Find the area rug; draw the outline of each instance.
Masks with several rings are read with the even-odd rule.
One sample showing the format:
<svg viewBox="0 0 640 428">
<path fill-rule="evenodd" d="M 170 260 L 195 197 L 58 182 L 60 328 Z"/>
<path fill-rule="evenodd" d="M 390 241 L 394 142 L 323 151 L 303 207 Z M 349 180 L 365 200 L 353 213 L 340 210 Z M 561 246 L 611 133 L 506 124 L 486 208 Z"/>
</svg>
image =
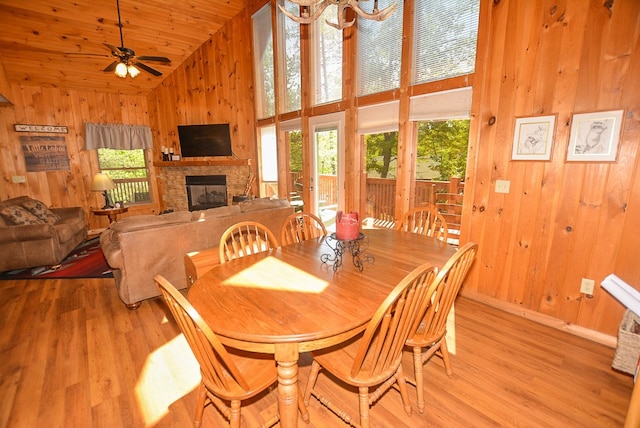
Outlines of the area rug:
<svg viewBox="0 0 640 428">
<path fill-rule="evenodd" d="M 41 279 L 86 278 L 112 278 L 113 275 L 108 265 L 100 246 L 99 237 L 97 237 L 86 241 L 74 249 L 60 264 L 53 266 L 47 266 L 9 271 L 0 273 L 0 280 L 23 279 Z"/>
</svg>

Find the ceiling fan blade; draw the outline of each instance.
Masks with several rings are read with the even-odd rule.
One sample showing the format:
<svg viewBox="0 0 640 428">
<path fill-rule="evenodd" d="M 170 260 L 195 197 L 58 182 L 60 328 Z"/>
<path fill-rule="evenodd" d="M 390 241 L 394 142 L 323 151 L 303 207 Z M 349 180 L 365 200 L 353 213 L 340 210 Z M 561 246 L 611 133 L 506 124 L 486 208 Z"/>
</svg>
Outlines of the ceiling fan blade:
<svg viewBox="0 0 640 428">
<path fill-rule="evenodd" d="M 162 73 L 142 63 L 138 62 L 137 61 L 134 65 L 150 73 L 155 76 L 162 76 Z"/>
<path fill-rule="evenodd" d="M 105 46 L 109 48 L 114 56 L 122 57 L 124 54 L 119 48 L 113 45 L 107 43 L 103 43 Z"/>
<path fill-rule="evenodd" d="M 107 66 L 103 71 L 105 72 L 109 72 L 114 71 L 116 67 L 120 61 L 114 61 L 114 62 Z"/>
<path fill-rule="evenodd" d="M 151 61 L 161 62 L 166 63 L 170 63 L 171 61 L 170 59 L 166 57 L 156 56 L 138 56 L 137 58 L 138 60 Z"/>
<path fill-rule="evenodd" d="M 64 56 L 68 58 L 89 57 L 99 57 L 110 58 L 111 56 L 112 55 L 104 54 L 93 53 L 75 52 L 66 52 L 68 53 L 64 53 Z"/>
</svg>

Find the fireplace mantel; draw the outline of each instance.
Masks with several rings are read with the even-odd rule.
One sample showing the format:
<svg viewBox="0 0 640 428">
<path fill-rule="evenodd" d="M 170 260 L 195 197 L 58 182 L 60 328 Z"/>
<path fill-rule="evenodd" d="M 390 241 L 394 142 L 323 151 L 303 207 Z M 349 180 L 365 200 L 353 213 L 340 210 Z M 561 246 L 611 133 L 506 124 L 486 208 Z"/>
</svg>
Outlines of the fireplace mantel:
<svg viewBox="0 0 640 428">
<path fill-rule="evenodd" d="M 168 168 L 172 167 L 205 166 L 251 166 L 251 159 L 225 159 L 223 160 L 191 160 L 169 161 L 154 161 L 152 165 L 159 167 L 164 167 Z"/>
</svg>

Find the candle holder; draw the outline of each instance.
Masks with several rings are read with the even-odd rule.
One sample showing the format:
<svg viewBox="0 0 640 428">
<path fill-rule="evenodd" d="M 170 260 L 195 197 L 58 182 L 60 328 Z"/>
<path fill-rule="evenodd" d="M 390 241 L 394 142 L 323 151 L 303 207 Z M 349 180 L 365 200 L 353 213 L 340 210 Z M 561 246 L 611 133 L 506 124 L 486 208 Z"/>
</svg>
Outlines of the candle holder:
<svg viewBox="0 0 640 428">
<path fill-rule="evenodd" d="M 343 265 L 343 257 L 345 253 L 351 255 L 354 266 L 361 272 L 364 270 L 364 263 L 374 264 L 375 260 L 374 256 L 366 253 L 369 243 L 368 239 L 363 233 L 359 233 L 358 237 L 354 239 L 338 239 L 334 232 L 325 238 L 325 242 L 333 251 L 333 253 L 327 254 L 322 254 L 320 258 L 322 263 L 332 265 L 334 272 L 338 270 Z"/>
</svg>

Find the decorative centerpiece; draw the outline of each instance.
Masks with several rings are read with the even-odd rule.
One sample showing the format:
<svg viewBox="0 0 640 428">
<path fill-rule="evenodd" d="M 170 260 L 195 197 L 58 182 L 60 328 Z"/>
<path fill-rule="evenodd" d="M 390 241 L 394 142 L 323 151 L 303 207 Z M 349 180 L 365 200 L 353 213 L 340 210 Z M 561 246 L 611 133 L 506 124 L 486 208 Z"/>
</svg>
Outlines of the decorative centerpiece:
<svg viewBox="0 0 640 428">
<path fill-rule="evenodd" d="M 336 217 L 336 232 L 329 235 L 325 241 L 328 246 L 333 250 L 333 254 L 321 254 L 321 262 L 333 265 L 333 270 L 336 271 L 342 264 L 342 258 L 345 253 L 351 253 L 353 263 L 358 270 L 362 272 L 364 268 L 364 263 L 374 263 L 374 256 L 364 253 L 368 247 L 368 240 L 364 234 L 360 232 L 359 227 L 358 213 L 354 212 L 346 214 L 338 210 Z"/>
</svg>

